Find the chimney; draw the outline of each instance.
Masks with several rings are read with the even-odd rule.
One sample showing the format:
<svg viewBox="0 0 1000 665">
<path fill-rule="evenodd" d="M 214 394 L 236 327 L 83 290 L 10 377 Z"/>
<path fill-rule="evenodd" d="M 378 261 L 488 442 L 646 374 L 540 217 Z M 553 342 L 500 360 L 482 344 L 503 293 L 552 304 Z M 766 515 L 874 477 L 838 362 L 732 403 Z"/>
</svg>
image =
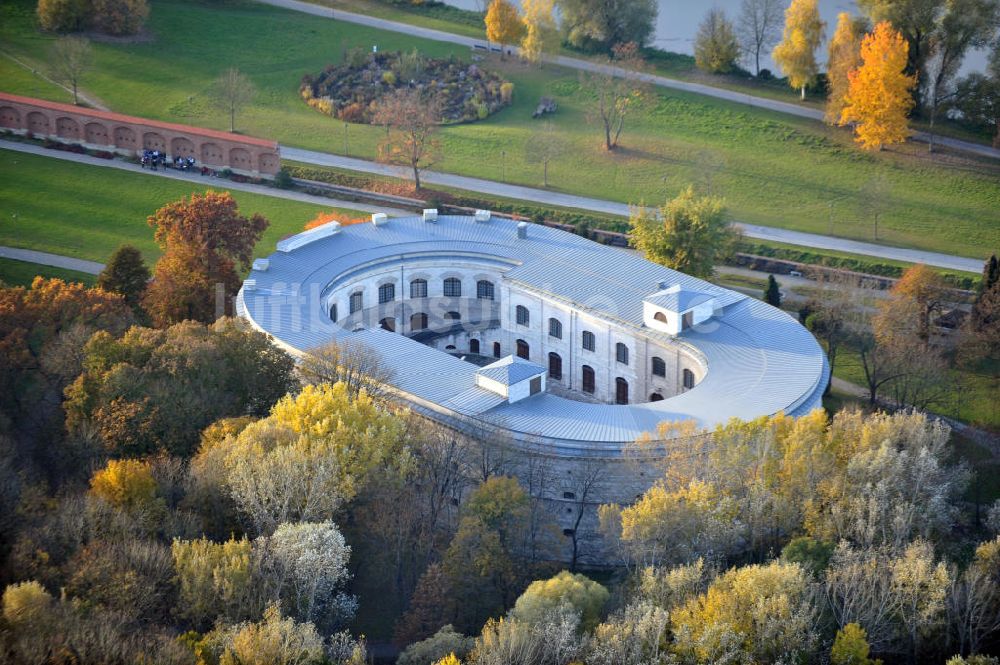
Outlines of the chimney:
<svg viewBox="0 0 1000 665">
<path fill-rule="evenodd" d="M 423 222 L 436 222 L 438 215 L 438 209 L 423 209 Z"/>
<path fill-rule="evenodd" d="M 489 221 L 491 217 L 491 212 L 488 210 L 476 210 L 474 216 L 475 221 L 479 223 L 484 223 Z"/>
<path fill-rule="evenodd" d="M 521 221 L 517 225 L 517 237 L 520 239 L 526 239 L 528 232 L 528 222 Z"/>
<path fill-rule="evenodd" d="M 373 213 L 371 219 L 373 225 L 377 227 L 384 225 L 388 223 L 388 218 L 387 214 L 383 213 Z"/>
</svg>

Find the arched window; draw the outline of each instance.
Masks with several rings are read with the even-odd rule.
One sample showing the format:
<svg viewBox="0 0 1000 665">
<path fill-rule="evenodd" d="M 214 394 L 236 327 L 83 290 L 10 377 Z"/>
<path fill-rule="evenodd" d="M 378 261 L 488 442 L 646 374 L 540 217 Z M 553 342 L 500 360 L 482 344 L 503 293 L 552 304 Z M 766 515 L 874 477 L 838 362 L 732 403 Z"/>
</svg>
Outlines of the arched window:
<svg viewBox="0 0 1000 665">
<path fill-rule="evenodd" d="M 650 403 L 651 402 L 662 401 L 664 398 L 662 394 L 658 393 L 652 393 L 649 398 Z"/>
<path fill-rule="evenodd" d="M 629 361 L 629 356 L 628 347 L 623 343 L 616 343 L 616 358 L 617 362 L 623 364 L 628 365 Z"/>
<path fill-rule="evenodd" d="M 624 405 L 629 403 L 629 388 L 628 383 L 623 377 L 618 377 L 616 380 L 616 385 L 615 398 L 616 404 Z"/>
<path fill-rule="evenodd" d="M 496 359 L 501 357 L 501 346 L 500 342 L 493 342 L 493 355 Z"/>
<path fill-rule="evenodd" d="M 596 346 L 595 341 L 595 336 L 593 332 L 584 330 L 582 333 L 582 346 L 584 350 L 590 351 L 594 351 Z"/>
<path fill-rule="evenodd" d="M 380 320 L 379 324 L 381 328 L 390 332 L 395 332 L 396 326 L 395 318 L 391 317 L 387 317 Z"/>
<path fill-rule="evenodd" d="M 412 299 L 427 298 L 427 281 L 423 279 L 415 279 L 410 282 L 410 298 Z"/>
<path fill-rule="evenodd" d="M 554 318 L 549 318 L 549 336 L 554 338 L 561 339 L 562 337 L 562 324 L 558 319 Z"/>
<path fill-rule="evenodd" d="M 419 312 L 411 315 L 410 322 L 410 327 L 411 331 L 417 331 L 426 329 L 428 325 L 428 318 L 426 313 Z"/>
<path fill-rule="evenodd" d="M 595 373 L 593 368 L 585 364 L 582 368 L 582 391 L 589 394 L 594 394 L 596 388 Z"/>
<path fill-rule="evenodd" d="M 665 314 L 662 312 L 656 312 L 654 315 L 654 320 L 661 322 L 665 324 L 667 323 L 667 319 Z"/>
<path fill-rule="evenodd" d="M 519 357 L 527 360 L 530 359 L 530 348 L 527 342 L 523 340 L 519 339 L 516 342 L 516 355 Z"/>
<path fill-rule="evenodd" d="M 682 374 L 683 378 L 683 388 L 688 389 L 693 388 L 695 384 L 695 380 L 694 375 L 692 371 L 688 369 L 684 369 Z"/>
<path fill-rule="evenodd" d="M 480 341 L 477 339 L 470 339 L 469 345 L 470 353 L 478 355 L 480 354 Z"/>
<path fill-rule="evenodd" d="M 459 312 L 455 311 L 449 311 L 445 313 L 443 318 L 446 322 L 450 321 L 457 322 L 461 320 L 461 316 Z"/>
<path fill-rule="evenodd" d="M 379 303 L 382 304 L 390 302 L 395 299 L 395 285 L 392 283 L 380 285 L 378 291 Z"/>
<path fill-rule="evenodd" d="M 337 314 L 338 314 L 337 305 L 333 303 L 330 307 L 329 314 L 331 321 L 336 322 L 338 317 Z"/>
<path fill-rule="evenodd" d="M 350 315 L 360 311 L 363 307 L 363 293 L 359 291 L 350 295 L 349 308 Z"/>
<path fill-rule="evenodd" d="M 654 356 L 652 359 L 652 373 L 654 376 L 665 377 L 666 375 L 666 366 L 664 361 L 661 357 Z"/>
<path fill-rule="evenodd" d="M 461 280 L 451 277 L 453 278 L 446 278 L 443 283 L 443 295 L 446 297 L 461 297 L 462 293 L 462 288 Z"/>
<path fill-rule="evenodd" d="M 479 280 L 477 283 L 477 299 L 494 300 L 495 296 L 494 284 L 487 280 Z"/>
<path fill-rule="evenodd" d="M 549 378 L 556 380 L 561 380 L 562 376 L 562 363 L 561 356 L 554 352 L 550 352 L 548 356 L 548 363 Z"/>
<path fill-rule="evenodd" d="M 519 325 L 526 326 L 530 325 L 530 315 L 528 310 L 525 306 L 518 305 L 516 308 L 516 323 Z"/>
</svg>

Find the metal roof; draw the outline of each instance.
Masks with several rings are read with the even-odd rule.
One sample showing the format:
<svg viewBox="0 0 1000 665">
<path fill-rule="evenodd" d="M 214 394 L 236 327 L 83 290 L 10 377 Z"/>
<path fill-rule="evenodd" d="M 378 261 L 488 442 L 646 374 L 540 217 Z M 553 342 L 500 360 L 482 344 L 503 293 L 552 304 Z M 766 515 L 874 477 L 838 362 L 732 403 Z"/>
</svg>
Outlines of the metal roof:
<svg viewBox="0 0 1000 665">
<path fill-rule="evenodd" d="M 711 427 L 735 417 L 747 419 L 783 412 L 798 416 L 818 406 L 830 374 L 826 357 L 814 337 L 791 316 L 758 300 L 557 229 L 534 224 L 525 238 L 518 238 L 516 222 L 498 217 L 478 223 L 470 216 L 440 216 L 433 225 L 417 217 L 393 219 L 382 225 L 360 224 L 343 227 L 338 234 L 316 239 L 288 251 L 271 254 L 267 270 L 253 270 L 238 297 L 238 312 L 291 352 L 300 354 L 334 339 L 354 339 L 368 344 L 392 373 L 391 384 L 401 395 L 433 413 L 450 412 L 492 423 L 527 437 L 542 437 L 570 450 L 618 449 L 665 421 L 693 420 L 700 426 Z M 632 330 L 636 335 L 681 345 L 708 367 L 704 378 L 691 390 L 659 402 L 625 405 L 591 404 L 543 392 L 513 404 L 476 385 L 477 366 L 398 334 L 379 329 L 349 331 L 331 322 L 319 304 L 326 289 L 371 267 L 404 264 L 415 260 L 460 257 L 491 263 L 511 285 L 540 294 Z M 714 298 L 716 315 L 674 337 L 643 326 L 642 301 L 664 284 L 676 285 L 679 291 Z"/>
<path fill-rule="evenodd" d="M 545 368 L 533 362 L 511 355 L 485 366 L 478 370 L 479 375 L 493 380 L 507 386 L 516 384 L 546 372 Z"/>
<path fill-rule="evenodd" d="M 657 292 L 645 298 L 647 302 L 673 312 L 683 313 L 702 303 L 712 300 L 716 295 L 690 289 L 676 285 Z"/>
</svg>

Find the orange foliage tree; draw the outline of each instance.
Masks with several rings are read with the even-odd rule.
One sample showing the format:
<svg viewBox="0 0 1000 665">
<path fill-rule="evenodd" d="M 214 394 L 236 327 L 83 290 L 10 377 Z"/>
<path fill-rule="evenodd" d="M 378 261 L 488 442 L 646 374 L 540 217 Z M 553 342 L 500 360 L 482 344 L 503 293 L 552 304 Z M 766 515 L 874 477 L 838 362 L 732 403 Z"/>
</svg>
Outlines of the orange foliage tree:
<svg viewBox="0 0 1000 665">
<path fill-rule="evenodd" d="M 317 214 L 313 219 L 306 223 L 303 230 L 310 230 L 332 222 L 337 222 L 344 226 L 366 222 L 364 218 L 353 217 L 345 213 L 333 211 L 326 211 Z"/>
<path fill-rule="evenodd" d="M 231 311 L 230 300 L 241 284 L 237 266 L 247 271 L 252 261 L 253 249 L 269 225 L 269 221 L 258 213 L 248 218 L 239 214 L 237 203 L 228 192 L 220 193 L 208 192 L 201 196 L 195 195 L 164 206 L 148 219 L 149 226 L 156 228 L 155 239 L 165 252 L 154 269 L 154 278 L 144 297 L 144 307 L 156 324 L 160 326 L 187 319 L 209 323 L 217 317 L 216 291 L 220 289 L 225 301 L 225 312 Z"/>
<path fill-rule="evenodd" d="M 904 142 L 909 134 L 907 116 L 914 104 L 912 91 L 917 81 L 916 76 L 905 74 L 909 45 L 902 35 L 887 22 L 883 21 L 862 41 L 861 50 L 862 66 L 849 73 L 849 83 L 845 106 L 840 117 L 841 124 L 855 123 L 856 141 L 866 150 L 880 150 L 886 145 Z"/>
<path fill-rule="evenodd" d="M 826 121 L 830 124 L 839 124 L 842 112 L 847 103 L 846 98 L 848 90 L 850 72 L 861 66 L 860 45 L 866 31 L 864 20 L 857 18 L 846 12 L 841 12 L 838 16 L 837 26 L 828 48 L 828 60 L 827 73 L 829 90 L 825 116 Z"/>
<path fill-rule="evenodd" d="M 503 46 L 518 42 L 524 34 L 525 27 L 514 5 L 507 0 L 492 0 L 485 16 L 485 23 L 488 41 L 501 44 L 501 59 L 504 56 Z"/>
</svg>

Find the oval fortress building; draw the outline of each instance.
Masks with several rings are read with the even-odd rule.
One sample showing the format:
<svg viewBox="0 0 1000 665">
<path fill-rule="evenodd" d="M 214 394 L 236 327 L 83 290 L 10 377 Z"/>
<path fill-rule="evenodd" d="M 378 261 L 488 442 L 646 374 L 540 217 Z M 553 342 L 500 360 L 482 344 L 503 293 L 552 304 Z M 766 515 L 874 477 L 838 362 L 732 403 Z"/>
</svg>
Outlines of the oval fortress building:
<svg viewBox="0 0 1000 665">
<path fill-rule="evenodd" d="M 283 240 L 269 258 L 257 260 L 237 299 L 237 312 L 296 356 L 332 340 L 360 342 L 374 350 L 391 373 L 391 391 L 416 411 L 463 431 L 500 431 L 526 454 L 546 460 L 550 472 L 537 493 L 551 506 L 563 530 L 567 555 L 586 563 L 603 563 L 609 557 L 598 537 L 595 506 L 608 502 L 629 503 L 660 474 L 625 451 L 639 437 L 657 438 L 660 423 L 690 421 L 709 429 L 732 418 L 750 419 L 782 412 L 796 417 L 820 406 L 830 372 L 826 357 L 813 336 L 787 313 L 752 298 L 557 229 L 500 218 L 482 210 L 474 216 L 440 216 L 430 209 L 421 216 L 391 219 L 376 213 L 370 223 L 343 226 L 331 223 Z"/>
</svg>

